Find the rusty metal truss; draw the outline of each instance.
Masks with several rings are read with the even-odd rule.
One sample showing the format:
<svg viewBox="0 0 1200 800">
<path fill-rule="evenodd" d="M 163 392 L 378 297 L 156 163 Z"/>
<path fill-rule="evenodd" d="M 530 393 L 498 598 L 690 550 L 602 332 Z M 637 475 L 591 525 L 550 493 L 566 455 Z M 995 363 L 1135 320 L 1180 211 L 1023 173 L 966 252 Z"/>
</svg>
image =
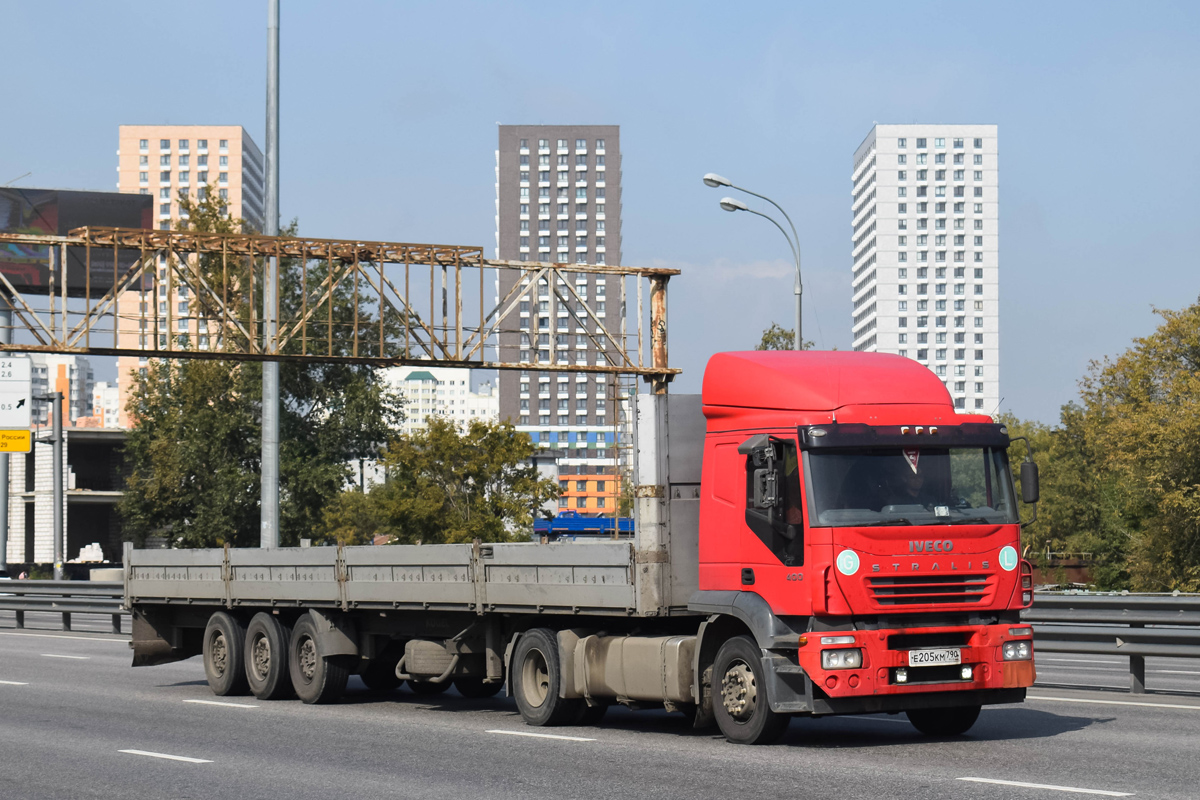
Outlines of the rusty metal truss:
<svg viewBox="0 0 1200 800">
<path fill-rule="evenodd" d="M 418 365 L 642 375 L 662 388 L 679 370 L 667 366 L 666 286 L 675 269 L 490 260 L 476 247 L 91 227 L 72 230 L 68 236 L 0 234 L 0 243 L 46 254 L 45 278 L 32 285 L 0 270 L 0 293 L 8 295 L 14 318 L 11 344 L 0 344 L 0 350 L 169 358 L 214 358 L 236 360 L 345 361 L 378 365 Z M 516 329 L 517 308 L 531 299 L 536 286 L 552 286 L 557 309 L 568 311 L 591 342 L 589 364 L 566 360 L 561 353 L 537 351 L 534 361 L 500 361 L 497 335 Z M 619 276 L 620 320 L 615 330 L 576 289 L 571 278 L 580 275 Z M 276 259 L 287 285 L 276 291 L 277 336 L 264 336 L 262 300 L 266 259 Z M 524 273 L 495 305 L 487 304 L 488 276 L 506 268 Z M 643 284 L 649 284 L 649 332 L 644 334 Z M 626 312 L 626 284 L 635 284 L 636 307 Z"/>
</svg>

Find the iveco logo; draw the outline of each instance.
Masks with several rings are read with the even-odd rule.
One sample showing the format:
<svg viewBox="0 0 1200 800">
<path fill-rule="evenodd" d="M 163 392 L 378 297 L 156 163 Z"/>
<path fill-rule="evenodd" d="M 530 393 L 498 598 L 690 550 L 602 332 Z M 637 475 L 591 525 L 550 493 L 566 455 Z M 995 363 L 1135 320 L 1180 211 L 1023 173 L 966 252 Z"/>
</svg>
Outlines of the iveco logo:
<svg viewBox="0 0 1200 800">
<path fill-rule="evenodd" d="M 915 541 L 910 540 L 909 545 L 910 549 L 910 553 L 931 552 L 944 552 L 948 553 L 953 551 L 953 544 L 952 540 L 937 540 Z"/>
</svg>

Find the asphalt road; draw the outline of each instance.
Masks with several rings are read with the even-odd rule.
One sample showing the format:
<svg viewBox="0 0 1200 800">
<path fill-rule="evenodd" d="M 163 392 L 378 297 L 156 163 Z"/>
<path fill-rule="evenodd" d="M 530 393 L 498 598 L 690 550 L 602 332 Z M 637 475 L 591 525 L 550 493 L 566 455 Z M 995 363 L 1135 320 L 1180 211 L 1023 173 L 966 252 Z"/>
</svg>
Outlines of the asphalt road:
<svg viewBox="0 0 1200 800">
<path fill-rule="evenodd" d="M 371 693 L 354 677 L 346 700 L 334 706 L 312 707 L 290 701 L 214 697 L 207 688 L 199 660 L 132 670 L 127 642 L 110 634 L 12 630 L 0 617 L 0 798 L 285 798 L 372 797 L 589 798 L 603 797 L 736 798 L 799 796 L 811 798 L 1040 798 L 1131 795 L 1141 798 L 1197 798 L 1200 794 L 1200 697 L 1160 692 L 1135 697 L 1123 692 L 1039 686 L 1026 704 L 988 708 L 968 736 L 948 741 L 923 738 L 900 715 L 794 720 L 780 745 L 737 748 L 714 734 L 692 732 L 680 715 L 617 709 L 598 726 L 533 730 L 523 725 L 510 699 L 466 700 L 451 693 L 432 699 L 407 692 Z M 1122 665 L 1046 661 L 1038 670 L 1070 678 L 1091 667 L 1097 682 L 1124 686 Z M 1167 673 L 1160 679 L 1198 684 L 1192 676 Z"/>
</svg>

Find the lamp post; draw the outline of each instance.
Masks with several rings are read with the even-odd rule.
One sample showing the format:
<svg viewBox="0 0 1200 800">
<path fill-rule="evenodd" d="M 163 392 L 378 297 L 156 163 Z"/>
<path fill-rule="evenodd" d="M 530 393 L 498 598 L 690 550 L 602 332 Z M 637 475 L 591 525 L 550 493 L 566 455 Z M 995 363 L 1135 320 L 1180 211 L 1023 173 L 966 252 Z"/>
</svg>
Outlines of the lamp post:
<svg viewBox="0 0 1200 800">
<path fill-rule="evenodd" d="M 772 216 L 753 210 L 741 201 L 728 197 L 722 198 L 720 205 L 722 209 L 730 212 L 745 211 L 767 219 L 778 228 L 785 237 L 792 253 L 795 266 L 795 281 L 794 285 L 795 305 L 795 321 L 794 350 L 803 349 L 802 326 L 802 297 L 801 258 L 798 235 L 795 227 L 787 213 L 778 203 L 763 195 L 733 184 L 727 179 L 714 173 L 708 173 L 702 178 L 705 185 L 713 188 L 722 187 L 731 188 L 759 198 L 771 204 L 781 213 L 791 229 L 791 236 Z"/>
</svg>

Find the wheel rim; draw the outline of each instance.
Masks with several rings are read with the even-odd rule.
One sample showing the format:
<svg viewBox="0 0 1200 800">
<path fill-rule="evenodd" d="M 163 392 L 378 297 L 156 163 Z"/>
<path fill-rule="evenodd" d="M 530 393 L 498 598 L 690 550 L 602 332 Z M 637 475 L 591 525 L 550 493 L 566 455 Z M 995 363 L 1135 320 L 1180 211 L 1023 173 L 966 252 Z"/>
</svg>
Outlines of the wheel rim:
<svg viewBox="0 0 1200 800">
<path fill-rule="evenodd" d="M 725 709 L 735 720 L 744 721 L 752 717 L 755 710 L 757 698 L 757 688 L 753 671 L 747 663 L 739 659 L 730 664 L 722 678 L 722 703 Z"/>
<path fill-rule="evenodd" d="M 310 637 L 305 637 L 299 647 L 298 652 L 299 669 L 301 674 L 305 680 L 311 682 L 314 676 L 316 668 L 317 654 L 314 641 Z"/>
<path fill-rule="evenodd" d="M 269 673 L 271 658 L 271 648 L 270 643 L 266 636 L 260 634 L 254 638 L 251 650 L 252 655 L 251 662 L 253 671 L 257 679 L 261 681 L 266 680 Z"/>
<path fill-rule="evenodd" d="M 229 656 L 227 643 L 224 634 L 218 631 L 210 640 L 210 655 L 212 670 L 218 676 L 223 676 L 228 666 L 228 660 Z"/>
<path fill-rule="evenodd" d="M 534 649 L 528 652 L 522 665 L 521 681 L 522 691 L 525 700 L 533 707 L 540 707 L 546 700 L 549 694 L 550 678 L 547 660 L 541 651 Z"/>
</svg>

